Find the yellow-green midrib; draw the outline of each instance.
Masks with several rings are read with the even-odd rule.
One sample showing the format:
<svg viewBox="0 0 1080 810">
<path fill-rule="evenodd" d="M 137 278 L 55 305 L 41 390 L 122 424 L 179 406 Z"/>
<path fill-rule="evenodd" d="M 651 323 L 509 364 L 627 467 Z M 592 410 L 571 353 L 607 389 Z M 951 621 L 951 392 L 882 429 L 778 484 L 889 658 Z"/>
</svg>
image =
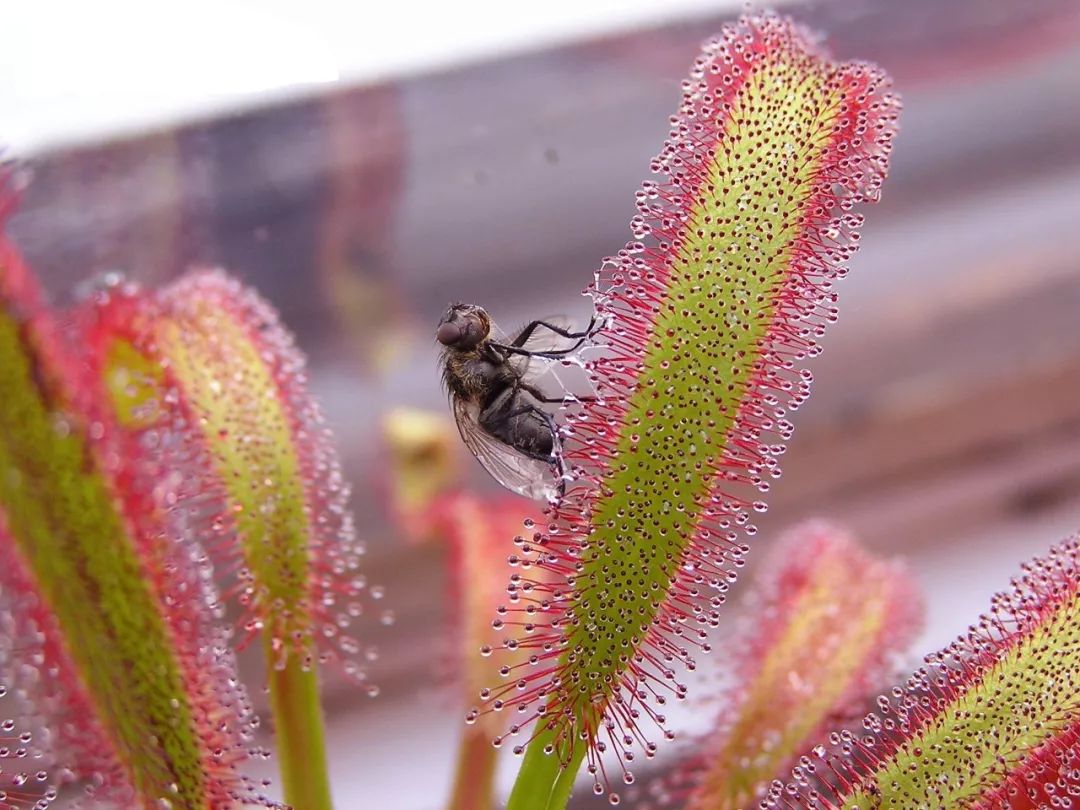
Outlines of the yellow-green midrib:
<svg viewBox="0 0 1080 810">
<path fill-rule="evenodd" d="M 297 444 L 279 388 L 260 353 L 242 326 L 234 322 L 228 310 L 208 307 L 184 317 L 163 320 L 158 326 L 159 344 L 181 386 L 186 404 L 198 423 L 212 464 L 227 492 L 245 560 L 259 595 L 259 615 L 274 634 L 298 635 L 308 641 L 312 628 L 308 602 L 309 582 L 310 527 Z"/>
</svg>

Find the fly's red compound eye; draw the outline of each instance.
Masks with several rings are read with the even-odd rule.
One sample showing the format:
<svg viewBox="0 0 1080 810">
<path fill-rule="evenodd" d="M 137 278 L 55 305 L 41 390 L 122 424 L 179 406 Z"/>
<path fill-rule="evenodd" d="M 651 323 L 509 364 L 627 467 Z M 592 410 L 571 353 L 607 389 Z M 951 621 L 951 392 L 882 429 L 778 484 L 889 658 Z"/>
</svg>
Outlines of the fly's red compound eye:
<svg viewBox="0 0 1080 810">
<path fill-rule="evenodd" d="M 442 323 L 437 330 L 436 338 L 441 344 L 449 346 L 459 341 L 462 336 L 462 329 L 459 325 L 451 323 Z"/>
</svg>

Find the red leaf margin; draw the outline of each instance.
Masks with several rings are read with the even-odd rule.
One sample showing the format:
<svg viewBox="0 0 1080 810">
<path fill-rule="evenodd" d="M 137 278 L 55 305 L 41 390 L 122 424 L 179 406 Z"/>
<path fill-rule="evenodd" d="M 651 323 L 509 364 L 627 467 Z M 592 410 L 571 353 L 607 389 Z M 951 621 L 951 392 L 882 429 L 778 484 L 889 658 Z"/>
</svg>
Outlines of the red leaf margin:
<svg viewBox="0 0 1080 810">
<path fill-rule="evenodd" d="M 305 659 L 316 653 L 322 662 L 334 662 L 348 679 L 363 686 L 372 697 L 380 690 L 368 680 L 367 665 L 377 653 L 343 628 L 355 624 L 359 616 L 375 612 L 373 605 L 383 594 L 380 586 L 369 586 L 359 569 L 365 546 L 357 536 L 353 512 L 347 507 L 351 489 L 344 478 L 333 439 L 319 406 L 309 392 L 305 358 L 267 300 L 219 269 L 194 270 L 161 291 L 145 291 L 128 284 L 105 294 L 79 315 L 87 324 L 89 367 L 94 378 L 101 381 L 109 346 L 116 340 L 126 341 L 161 368 L 161 390 L 178 392 L 160 399 L 159 419 L 143 429 L 128 429 L 129 439 L 138 445 L 165 426 L 185 436 L 170 465 L 185 471 L 182 498 L 201 504 L 193 530 L 200 534 L 226 599 L 236 599 L 241 606 L 238 646 L 242 649 L 266 627 L 278 627 L 277 609 L 260 596 L 259 584 L 246 573 L 230 497 L 214 474 L 207 437 L 194 426 L 199 418 L 186 403 L 181 382 L 175 378 L 154 334 L 155 323 L 168 318 L 184 319 L 191 308 L 207 306 L 241 328 L 269 372 L 290 428 L 291 449 L 297 459 L 309 529 L 306 548 L 309 576 L 303 608 L 312 619 L 305 633 L 299 635 L 284 627 L 273 635 L 283 654 L 287 649 Z M 378 612 L 384 624 L 393 620 L 391 611 Z"/>
</svg>

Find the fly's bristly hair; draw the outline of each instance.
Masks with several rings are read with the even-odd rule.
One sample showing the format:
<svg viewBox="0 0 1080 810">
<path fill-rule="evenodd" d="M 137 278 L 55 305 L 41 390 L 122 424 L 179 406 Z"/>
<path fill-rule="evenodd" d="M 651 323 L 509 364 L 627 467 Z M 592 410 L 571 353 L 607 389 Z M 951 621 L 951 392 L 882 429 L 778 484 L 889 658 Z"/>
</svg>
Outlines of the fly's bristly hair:
<svg viewBox="0 0 1080 810">
<path fill-rule="evenodd" d="M 449 307 L 440 324 L 449 322 L 458 313 L 465 313 L 466 317 L 472 317 L 479 321 L 482 334 L 480 341 L 473 348 L 465 348 L 449 344 L 442 344 L 440 359 L 442 384 L 449 398 L 456 396 L 473 397 L 481 396 L 485 387 L 483 381 L 474 373 L 470 373 L 471 363 L 490 361 L 493 354 L 500 360 L 505 360 L 491 345 L 491 321 L 486 311 L 476 305 L 467 305 L 457 302 Z"/>
</svg>

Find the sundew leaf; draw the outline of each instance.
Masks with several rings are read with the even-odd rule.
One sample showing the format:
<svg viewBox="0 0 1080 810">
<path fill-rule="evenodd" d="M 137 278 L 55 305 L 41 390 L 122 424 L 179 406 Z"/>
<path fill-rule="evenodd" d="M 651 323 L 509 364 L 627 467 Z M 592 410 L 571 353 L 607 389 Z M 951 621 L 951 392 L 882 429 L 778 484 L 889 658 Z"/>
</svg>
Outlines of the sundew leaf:
<svg viewBox="0 0 1080 810">
<path fill-rule="evenodd" d="M 879 710 L 863 720 L 864 734 L 836 733 L 795 769 L 791 784 L 774 784 L 763 808 L 981 808 L 1057 808 L 1070 806 L 1080 794 L 1077 730 L 1080 719 L 1080 537 L 1074 536 L 1026 565 L 1010 589 L 992 598 L 990 611 L 950 646 L 926 658 L 926 665 L 913 674 L 906 685 L 879 699 Z"/>
<path fill-rule="evenodd" d="M 184 434 L 185 441 L 171 463 L 187 480 L 186 489 L 199 496 L 196 507 L 179 516 L 195 532 L 211 535 L 208 545 L 218 575 L 233 573 L 226 592 L 242 606 L 242 642 L 261 632 L 269 640 L 270 656 L 282 664 L 292 654 L 304 661 L 336 659 L 350 678 L 366 682 L 365 660 L 374 653 L 348 631 L 382 589 L 369 589 L 359 569 L 362 552 L 346 502 L 350 495 L 320 410 L 307 391 L 304 360 L 268 303 L 219 271 L 194 272 L 159 293 L 121 292 L 96 310 L 92 353 L 116 414 L 132 436 L 155 445 L 163 425 Z"/>
<path fill-rule="evenodd" d="M 865 552 L 851 536 L 828 524 L 818 522 L 802 525 L 780 540 L 763 562 L 763 578 L 754 582 L 746 604 L 743 628 L 726 646 L 733 659 L 734 683 L 722 693 L 713 731 L 686 746 L 693 756 L 672 780 L 670 802 L 687 810 L 738 810 L 756 805 L 772 781 L 788 773 L 795 760 L 845 717 L 856 721 L 870 698 L 889 681 L 895 655 L 907 647 L 921 623 L 922 599 L 903 564 L 884 560 Z"/>
<path fill-rule="evenodd" d="M 599 793 L 608 781 L 600 754 L 612 749 L 627 782 L 635 749 L 650 757 L 665 729 L 664 703 L 685 693 L 675 665 L 694 666 L 694 649 L 707 647 L 706 629 L 719 621 L 718 606 L 747 548 L 740 537 L 754 533 L 748 520 L 778 469 L 776 459 L 792 429 L 784 414 L 805 400 L 811 375 L 802 367 L 835 311 L 833 286 L 857 246 L 855 205 L 878 198 L 900 107 L 883 72 L 863 63 L 835 63 L 789 20 L 770 15 L 744 17 L 707 44 L 692 70 L 670 137 L 651 167 L 662 178 L 642 185 L 632 226 L 634 240 L 603 266 L 591 290 L 601 328 L 595 338 L 599 355 L 587 363 L 599 400 L 585 403 L 564 429 L 565 456 L 572 466 L 567 491 L 544 526 L 521 543 L 519 599 L 500 620 L 527 623 L 516 644 L 535 652 L 535 662 L 513 670 L 506 683 L 484 694 L 486 709 L 510 709 L 533 736 L 571 771 L 586 749 Z M 543 582 L 535 570 L 552 572 L 557 583 Z"/>
<path fill-rule="evenodd" d="M 105 801 L 140 806 L 131 778 L 126 770 L 102 720 L 94 711 L 94 702 L 77 670 L 77 663 L 66 650 L 56 615 L 42 602 L 39 585 L 15 551 L 15 541 L 7 527 L 6 517 L 0 516 L 3 522 L 0 532 L 2 569 L 0 573 L 0 605 L 3 621 L 0 637 L 3 653 L 0 657 L 0 680 L 6 693 L 23 697 L 19 719 L 49 741 L 37 755 L 44 760 L 41 768 L 54 787 L 29 806 L 46 808 L 57 795 L 56 787 L 74 781 L 89 784 L 88 795 Z M 6 797 L 13 807 L 22 807 L 18 802 Z M 0 808 L 9 807 L 0 800 Z"/>
<path fill-rule="evenodd" d="M 400 407 L 387 414 L 382 423 L 385 453 L 385 485 L 394 523 L 407 542 L 443 545 L 448 561 L 448 584 L 445 602 L 447 657 L 456 693 L 469 700 L 491 681 L 500 667 L 509 669 L 515 662 L 511 653 L 510 660 L 493 661 L 492 649 L 501 643 L 501 634 L 490 626 L 492 613 L 506 596 L 507 552 L 512 548 L 511 539 L 542 516 L 536 504 L 526 499 L 502 493 L 493 496 L 461 490 L 457 457 L 461 451 L 455 429 L 445 416 Z M 494 785 L 497 752 L 491 743 L 507 733 L 507 716 L 486 712 L 465 729 L 459 743 L 453 785 L 445 806 L 450 810 L 486 810 L 495 806 Z M 524 650 L 517 652 L 517 661 L 525 662 L 529 656 Z"/>
<path fill-rule="evenodd" d="M 1074 718 L 1068 727 L 1025 755 L 1019 765 L 1011 770 L 1002 782 L 972 805 L 979 810 L 997 810 L 1002 807 L 1011 810 L 1050 810 L 1074 805 L 1080 794 L 1080 721 Z"/>
<path fill-rule="evenodd" d="M 254 722 L 223 633 L 217 629 L 216 596 L 209 590 L 197 547 L 175 543 L 150 495 L 151 486 L 168 487 L 162 468 L 128 455 L 58 327 L 41 302 L 36 283 L 10 243 L 0 237 L 0 424 L 0 509 L 4 530 L 0 539 L 0 607 L 5 618 L 2 643 L 7 651 L 0 682 L 32 699 L 38 724 L 48 731 L 51 759 L 87 785 L 94 798 L 125 807 L 215 808 L 265 802 L 237 767 L 254 753 L 250 740 Z"/>
<path fill-rule="evenodd" d="M 519 650 L 515 660 L 492 661 L 493 648 L 501 643 L 503 637 L 491 627 L 491 615 L 506 596 L 506 553 L 513 537 L 519 536 L 540 517 L 534 505 L 524 499 L 508 496 L 485 498 L 459 492 L 446 495 L 433 504 L 434 524 L 449 547 L 451 566 L 451 599 L 458 629 L 465 693 L 474 696 L 489 683 L 493 674 L 501 668 L 505 673 L 528 658 L 527 650 Z M 480 725 L 486 726 L 497 741 L 507 732 L 505 716 L 489 713 L 475 718 Z"/>
<path fill-rule="evenodd" d="M 430 525 L 434 534 L 448 545 L 451 575 L 448 599 L 451 628 L 448 634 L 456 646 L 455 669 L 462 696 L 470 700 L 500 672 L 508 672 L 516 665 L 526 663 L 531 652 L 523 649 L 512 651 L 496 662 L 492 657 L 493 648 L 501 642 L 501 636 L 491 627 L 491 615 L 506 595 L 506 558 L 513 537 L 520 534 L 540 516 L 536 505 L 525 499 L 508 495 L 484 497 L 458 491 L 448 493 L 431 504 Z M 493 788 L 496 754 L 492 741 L 499 745 L 504 736 L 517 730 L 506 725 L 513 720 L 502 714 L 488 713 L 470 718 L 474 725 L 466 728 L 461 742 L 454 784 L 448 809 L 453 810 L 479 810 L 496 806 Z"/>
<path fill-rule="evenodd" d="M 57 790 L 50 782 L 50 772 L 40 767 L 40 760 L 35 761 L 31 752 L 32 735 L 25 732 L 19 733 L 13 726 L 10 732 L 0 731 L 0 807 L 4 810 L 43 810 L 51 805 L 57 795 Z"/>
<path fill-rule="evenodd" d="M 515 495 L 474 493 L 460 487 L 457 432 L 445 416 L 411 409 L 394 409 L 382 422 L 384 445 L 389 459 L 387 489 L 395 523 L 409 542 L 436 542 L 444 545 L 448 559 L 447 598 L 448 637 L 452 643 L 451 661 L 465 696 L 474 697 L 500 668 L 506 671 L 529 657 L 523 649 L 514 660 L 494 660 L 491 653 L 503 642 L 502 632 L 492 627 L 492 614 L 507 596 L 507 552 L 514 548 L 512 540 L 534 526 L 543 517 L 535 502 Z M 508 719 L 502 715 L 478 713 L 471 719 L 493 739 L 506 733 Z"/>
</svg>

